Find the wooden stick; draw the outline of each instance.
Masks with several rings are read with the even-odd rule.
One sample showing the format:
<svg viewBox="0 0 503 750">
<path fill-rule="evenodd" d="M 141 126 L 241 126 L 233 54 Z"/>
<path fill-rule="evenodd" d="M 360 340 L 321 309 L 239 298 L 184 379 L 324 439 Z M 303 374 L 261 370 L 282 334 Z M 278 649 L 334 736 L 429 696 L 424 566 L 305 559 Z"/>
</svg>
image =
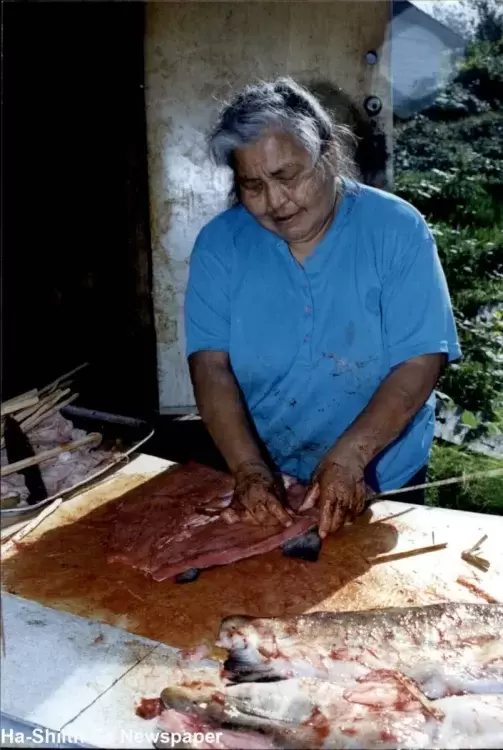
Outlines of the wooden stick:
<svg viewBox="0 0 503 750">
<path fill-rule="evenodd" d="M 503 476 L 503 468 L 499 468 L 461 476 L 408 487 L 403 487 L 399 489 L 386 491 L 368 495 L 368 501 L 373 502 L 380 499 L 423 489 L 427 489 L 459 483 L 463 483 L 476 480 Z M 308 491 L 299 509 L 302 512 L 314 506 L 318 500 L 320 491 L 319 485 L 316 481 Z"/>
<path fill-rule="evenodd" d="M 501 602 L 480 588 L 475 584 L 463 577 L 457 577 L 456 582 L 466 588 L 471 592 L 480 598 L 491 604 L 500 604 Z"/>
<path fill-rule="evenodd" d="M 71 403 L 78 398 L 79 394 L 75 394 L 60 403 L 56 403 L 64 394 L 69 392 L 69 388 L 67 391 L 63 391 L 51 397 L 43 403 L 33 414 L 22 421 L 18 420 L 21 428 L 26 433 L 41 422 L 53 414 Z M 5 438 L 3 437 L 0 442 L 0 448 L 4 449 L 5 443 Z"/>
<path fill-rule="evenodd" d="M 55 388 L 64 380 L 68 380 L 72 376 L 83 369 L 88 366 L 88 362 L 82 364 L 70 371 L 62 375 L 57 378 L 51 383 L 43 387 L 39 392 L 40 395 L 46 394 L 51 392 Z"/>
<path fill-rule="evenodd" d="M 17 396 L 7 400 L 3 403 L 1 408 L 3 412 L 4 407 L 10 405 L 14 404 L 20 401 L 24 401 L 31 398 L 38 397 L 38 392 L 36 388 L 31 390 Z"/>
<path fill-rule="evenodd" d="M 4 555 L 8 552 L 20 541 L 41 524 L 44 520 L 58 509 L 62 502 L 62 498 L 58 498 L 38 514 L 32 521 L 28 523 L 6 542 L 2 548 L 2 554 Z"/>
<path fill-rule="evenodd" d="M 490 567 L 490 562 L 483 558 L 466 551 L 461 552 L 461 558 L 466 562 L 471 565 L 477 568 L 483 572 L 487 572 Z"/>
<path fill-rule="evenodd" d="M 433 704 L 417 687 L 412 680 L 405 675 L 395 670 L 394 673 L 398 679 L 416 700 L 418 700 L 426 711 L 438 720 L 442 720 L 445 716 L 444 712 Z"/>
<path fill-rule="evenodd" d="M 3 544 L 16 533 L 22 528 L 26 525 L 26 518 L 25 520 L 16 522 L 4 527 L 0 529 L 0 543 Z"/>
<path fill-rule="evenodd" d="M 102 437 L 100 433 L 91 433 L 84 438 L 65 444 L 61 445 L 38 454 L 32 457 L 6 465 L 1 467 L 0 476 L 4 477 L 18 472 L 31 466 L 37 465 L 51 459 L 56 457 L 64 452 L 70 452 L 78 449 L 92 443 L 100 441 Z"/>
<path fill-rule="evenodd" d="M 22 425 L 25 430 L 28 428 L 31 422 L 36 420 L 40 415 L 45 413 L 55 405 L 62 397 L 66 396 L 70 393 L 70 389 L 66 389 L 65 391 L 57 391 L 50 397 L 45 399 L 40 408 L 31 415 L 26 419 L 22 421 Z"/>
<path fill-rule="evenodd" d="M 490 567 L 490 562 L 476 554 L 475 553 L 479 550 L 483 543 L 487 540 L 488 536 L 485 535 L 474 545 L 470 549 L 462 551 L 461 556 L 464 561 L 484 572 L 488 571 Z"/>
<path fill-rule="evenodd" d="M 24 431 L 28 432 L 31 430 L 41 422 L 58 412 L 80 397 L 80 393 L 76 393 L 59 403 L 54 404 L 53 406 L 46 411 L 42 413 L 35 419 L 35 414 L 32 422 L 30 417 L 29 424 L 26 422 L 21 425 Z"/>
<path fill-rule="evenodd" d="M 503 476 L 503 468 L 498 468 L 496 469 L 489 470 L 482 472 L 478 472 L 448 479 L 435 481 L 430 483 L 426 483 L 410 487 L 401 488 L 401 489 L 385 491 L 374 495 L 371 500 L 373 500 L 422 489 L 426 489 L 460 483 L 501 476 Z"/>
<path fill-rule="evenodd" d="M 37 405 L 31 407 L 23 410 L 16 418 L 20 424 L 43 408 L 47 406 L 48 403 L 55 401 L 54 396 L 47 395 L 41 398 L 37 403 Z"/>
<path fill-rule="evenodd" d="M 468 550 L 466 550 L 470 553 L 474 553 L 478 550 L 479 550 L 483 543 L 488 539 L 488 535 L 486 534 L 482 536 L 482 538 L 474 545 Z"/>
<path fill-rule="evenodd" d="M 367 559 L 372 564 L 385 562 L 389 562 L 397 560 L 404 559 L 415 556 L 441 550 L 447 548 L 447 543 L 443 543 L 434 545 L 418 548 L 403 552 L 389 554 Z"/>
<path fill-rule="evenodd" d="M 120 464 L 129 461 L 129 457 L 138 451 L 140 447 L 151 439 L 155 433 L 155 427 L 149 434 L 138 443 L 134 445 L 123 453 L 118 455 L 116 459 L 109 464 L 106 464 L 94 473 L 77 483 L 64 490 L 63 493 L 66 500 L 68 495 L 73 495 L 78 490 L 84 490 L 90 487 L 95 481 L 115 468 Z"/>
<path fill-rule="evenodd" d="M 39 402 L 38 396 L 33 396 L 33 397 L 11 403 L 6 403 L 2 404 L 1 409 L 1 413 L 2 417 L 19 411 L 31 407 L 36 406 Z"/>
</svg>

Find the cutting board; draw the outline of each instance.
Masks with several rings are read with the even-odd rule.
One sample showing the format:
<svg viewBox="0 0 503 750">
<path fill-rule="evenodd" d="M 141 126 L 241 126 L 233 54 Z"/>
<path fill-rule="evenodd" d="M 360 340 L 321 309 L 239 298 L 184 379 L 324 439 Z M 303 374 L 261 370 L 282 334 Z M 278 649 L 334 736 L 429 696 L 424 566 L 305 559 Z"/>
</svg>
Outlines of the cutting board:
<svg viewBox="0 0 503 750">
<path fill-rule="evenodd" d="M 357 610 L 391 606 L 412 606 L 444 601 L 485 601 L 487 597 L 503 601 L 503 518 L 409 505 L 387 501 L 376 502 L 356 523 L 327 538 L 317 564 L 287 559 L 278 551 L 206 572 L 193 584 L 178 585 L 171 581 L 155 582 L 119 564 L 107 564 L 107 504 L 153 475 L 132 466 L 92 489 L 66 502 L 2 559 L 2 588 L 6 591 L 53 608 L 120 627 L 135 634 L 181 648 L 190 648 L 202 642 L 213 643 L 221 618 L 231 614 L 275 616 L 321 610 Z M 486 532 L 489 537 L 483 552 L 492 562 L 489 573 L 479 573 L 461 560 L 461 551 L 475 543 Z M 396 560 L 403 551 L 447 541 L 447 550 Z"/>
</svg>

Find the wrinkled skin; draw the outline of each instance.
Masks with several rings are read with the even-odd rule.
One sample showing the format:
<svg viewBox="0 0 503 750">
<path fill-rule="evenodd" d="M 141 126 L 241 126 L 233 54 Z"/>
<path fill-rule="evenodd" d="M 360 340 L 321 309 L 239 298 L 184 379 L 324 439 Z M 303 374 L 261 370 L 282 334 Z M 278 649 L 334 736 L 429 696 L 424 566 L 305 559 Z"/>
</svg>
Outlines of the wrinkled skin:
<svg viewBox="0 0 503 750">
<path fill-rule="evenodd" d="M 365 482 L 364 474 L 365 464 L 356 450 L 351 451 L 341 447 L 337 445 L 325 455 L 314 472 L 310 489 L 300 510 L 305 510 L 319 503 L 320 515 L 319 534 L 322 539 L 329 533 L 337 530 L 346 522 L 353 522 L 364 510 L 371 493 Z"/>
<path fill-rule="evenodd" d="M 233 510 L 242 520 L 265 525 L 276 525 L 280 523 L 286 526 L 291 524 L 292 520 L 284 506 L 284 488 L 275 478 L 265 465 L 258 462 L 248 462 L 237 469 L 235 476 L 236 482 L 232 506 Z"/>
<path fill-rule="evenodd" d="M 320 157 L 314 164 L 311 154 L 292 136 L 286 132 L 272 130 L 255 143 L 235 151 L 235 177 L 240 198 L 243 204 L 260 224 L 286 241 L 294 257 L 301 260 L 307 256 L 325 233 L 333 218 L 336 208 L 336 180 L 327 160 Z"/>
</svg>

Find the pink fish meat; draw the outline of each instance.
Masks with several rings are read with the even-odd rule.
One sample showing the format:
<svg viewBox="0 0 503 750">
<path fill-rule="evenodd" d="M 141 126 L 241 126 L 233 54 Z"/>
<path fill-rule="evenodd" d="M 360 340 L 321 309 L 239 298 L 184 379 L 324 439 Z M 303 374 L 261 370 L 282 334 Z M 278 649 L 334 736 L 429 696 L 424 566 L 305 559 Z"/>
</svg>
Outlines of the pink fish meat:
<svg viewBox="0 0 503 750">
<path fill-rule="evenodd" d="M 305 487 L 287 478 L 285 486 L 293 522 L 288 529 L 281 525 L 261 526 L 239 521 L 229 524 L 221 516 L 232 502 L 234 482 L 231 476 L 204 466 L 192 463 L 174 469 L 133 490 L 118 503 L 109 539 L 108 562 L 119 562 L 137 569 L 159 581 L 184 575 L 191 571 L 230 564 L 239 560 L 268 552 L 298 539 L 303 540 L 306 534 L 317 526 L 318 514 L 314 508 L 300 514 L 295 512 L 305 496 Z"/>
</svg>

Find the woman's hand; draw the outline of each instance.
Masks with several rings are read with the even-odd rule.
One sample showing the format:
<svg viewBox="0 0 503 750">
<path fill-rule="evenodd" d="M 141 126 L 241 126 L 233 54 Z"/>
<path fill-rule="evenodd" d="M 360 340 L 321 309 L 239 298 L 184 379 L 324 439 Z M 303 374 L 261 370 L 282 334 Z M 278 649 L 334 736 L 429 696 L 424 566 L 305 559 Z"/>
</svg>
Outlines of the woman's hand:
<svg viewBox="0 0 503 750">
<path fill-rule="evenodd" d="M 332 450 L 327 453 L 318 466 L 313 476 L 311 486 L 300 509 L 305 510 L 318 503 L 320 510 L 319 534 L 322 539 L 330 532 L 334 532 L 347 521 L 354 521 L 356 517 L 362 513 L 370 493 L 365 483 L 364 474 L 365 465 L 356 450 L 336 445 Z"/>
<path fill-rule="evenodd" d="M 232 507 L 244 520 L 261 525 L 276 525 L 280 523 L 285 526 L 291 525 L 292 520 L 281 501 L 281 490 L 278 486 L 274 477 L 265 464 L 258 462 L 248 462 L 239 466 L 235 474 L 236 481 Z M 245 512 L 240 513 L 243 508 Z"/>
</svg>

